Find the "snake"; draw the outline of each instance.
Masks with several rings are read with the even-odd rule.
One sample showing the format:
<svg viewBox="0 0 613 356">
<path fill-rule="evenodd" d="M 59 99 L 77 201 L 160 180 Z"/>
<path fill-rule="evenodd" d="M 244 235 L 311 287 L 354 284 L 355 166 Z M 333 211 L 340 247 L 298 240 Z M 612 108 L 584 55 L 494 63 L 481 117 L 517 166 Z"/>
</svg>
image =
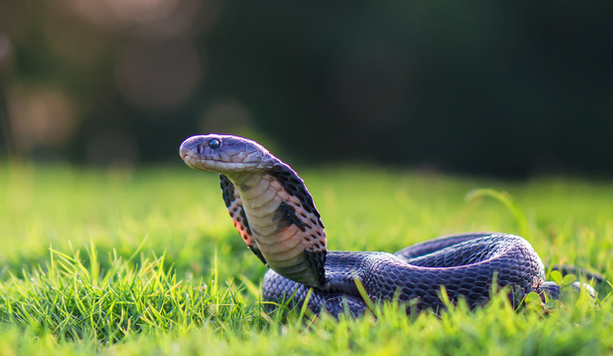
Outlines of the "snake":
<svg viewBox="0 0 613 356">
<path fill-rule="evenodd" d="M 367 251 L 342 251 L 328 250 L 324 225 L 311 195 L 304 182 L 291 167 L 273 155 L 259 143 L 246 138 L 232 135 L 209 134 L 190 136 L 180 145 L 180 156 L 189 167 L 199 170 L 218 173 L 223 200 L 235 227 L 249 249 L 269 268 L 262 281 L 262 298 L 269 305 L 288 304 L 299 307 L 305 306 L 315 314 L 326 312 L 336 317 L 345 312 L 360 316 L 377 303 L 396 301 L 404 305 L 408 314 L 428 309 L 437 312 L 463 299 L 471 309 L 489 302 L 494 292 L 505 288 L 514 307 L 521 305 L 526 295 L 534 291 L 544 299 L 560 296 L 560 287 L 554 282 L 546 281 L 544 265 L 530 243 L 520 236 L 493 232 L 475 232 L 443 236 L 412 245 L 394 253 Z"/>
</svg>

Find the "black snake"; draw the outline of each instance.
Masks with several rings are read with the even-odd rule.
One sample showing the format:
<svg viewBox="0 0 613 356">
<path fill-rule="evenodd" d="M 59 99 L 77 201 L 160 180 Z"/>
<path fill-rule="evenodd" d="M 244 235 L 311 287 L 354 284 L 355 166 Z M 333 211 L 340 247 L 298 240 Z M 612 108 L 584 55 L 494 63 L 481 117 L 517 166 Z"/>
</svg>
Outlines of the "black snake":
<svg viewBox="0 0 613 356">
<path fill-rule="evenodd" d="M 534 291 L 542 295 L 545 291 L 555 298 L 561 290 L 554 282 L 546 282 L 543 263 L 529 243 L 519 236 L 497 233 L 482 232 L 445 236 L 413 245 L 393 254 L 381 252 L 327 251 L 323 222 L 303 181 L 291 168 L 254 141 L 237 136 L 210 134 L 189 137 L 180 146 L 180 155 L 187 165 L 195 169 L 219 173 L 224 202 L 237 229 L 249 248 L 270 268 L 263 279 L 262 292 L 264 300 L 279 303 L 290 297 L 293 305 L 301 305 L 305 302 L 309 288 L 314 287 L 307 306 L 316 314 L 324 309 L 335 316 L 346 310 L 359 315 L 369 306 L 363 295 L 375 302 L 397 299 L 409 306 L 407 310 L 437 309 L 445 307 L 440 297 L 442 285 L 452 303 L 464 298 L 470 307 L 475 307 L 489 301 L 493 280 L 501 288 L 509 285 L 511 301 L 517 306 L 526 294 Z"/>
</svg>

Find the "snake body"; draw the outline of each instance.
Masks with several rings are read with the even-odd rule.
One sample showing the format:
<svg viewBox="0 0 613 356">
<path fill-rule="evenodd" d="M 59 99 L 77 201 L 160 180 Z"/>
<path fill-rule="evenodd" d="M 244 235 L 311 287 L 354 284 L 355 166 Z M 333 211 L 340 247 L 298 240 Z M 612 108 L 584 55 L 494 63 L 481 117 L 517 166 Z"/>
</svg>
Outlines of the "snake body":
<svg viewBox="0 0 613 356">
<path fill-rule="evenodd" d="M 187 165 L 196 169 L 219 173 L 223 199 L 236 228 L 249 248 L 270 268 L 263 279 L 262 292 L 265 301 L 280 303 L 289 298 L 291 304 L 300 306 L 306 301 L 309 289 L 314 288 L 307 305 L 315 314 L 324 310 L 336 316 L 345 311 L 358 315 L 368 308 L 369 302 L 364 297 L 376 302 L 396 299 L 407 304 L 407 312 L 429 308 L 437 310 L 445 306 L 441 294 L 442 286 L 452 304 L 463 298 L 471 308 L 489 302 L 494 280 L 499 288 L 510 287 L 510 298 L 515 305 L 519 304 L 527 293 L 534 291 L 541 294 L 545 291 L 554 298 L 561 292 L 554 282 L 546 282 L 543 263 L 529 243 L 519 236 L 498 233 L 482 232 L 445 236 L 413 245 L 395 253 L 355 251 L 328 251 L 323 223 L 310 194 L 303 181 L 291 168 L 254 141 L 237 136 L 210 134 L 189 137 L 180 146 L 180 155 Z"/>
</svg>

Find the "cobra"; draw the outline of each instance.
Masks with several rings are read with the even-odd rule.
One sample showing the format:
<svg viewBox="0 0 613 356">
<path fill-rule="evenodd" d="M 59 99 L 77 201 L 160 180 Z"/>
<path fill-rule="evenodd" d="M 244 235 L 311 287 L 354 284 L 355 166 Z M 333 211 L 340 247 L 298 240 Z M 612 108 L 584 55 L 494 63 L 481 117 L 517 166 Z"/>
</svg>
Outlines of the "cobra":
<svg viewBox="0 0 613 356">
<path fill-rule="evenodd" d="M 462 298 L 473 308 L 490 300 L 494 280 L 499 288 L 510 287 L 510 299 L 517 306 L 527 293 L 534 292 L 557 297 L 561 290 L 555 283 L 546 281 L 543 263 L 530 244 L 521 237 L 508 234 L 481 232 L 444 236 L 413 245 L 395 253 L 354 251 L 327 251 L 326 236 L 321 217 L 303 180 L 287 165 L 254 141 L 237 136 L 210 134 L 189 137 L 180 146 L 180 156 L 189 167 L 219 174 L 223 198 L 234 225 L 251 251 L 270 268 L 261 284 L 264 301 L 279 303 L 291 297 L 291 304 L 300 306 L 306 301 L 309 289 L 314 288 L 308 300 L 308 307 L 316 314 L 324 310 L 335 316 L 347 311 L 357 315 L 365 311 L 370 303 L 364 297 L 377 303 L 395 299 L 408 305 L 407 312 L 429 308 L 436 310 L 446 307 L 440 295 L 443 286 L 451 302 L 455 303 Z"/>
</svg>

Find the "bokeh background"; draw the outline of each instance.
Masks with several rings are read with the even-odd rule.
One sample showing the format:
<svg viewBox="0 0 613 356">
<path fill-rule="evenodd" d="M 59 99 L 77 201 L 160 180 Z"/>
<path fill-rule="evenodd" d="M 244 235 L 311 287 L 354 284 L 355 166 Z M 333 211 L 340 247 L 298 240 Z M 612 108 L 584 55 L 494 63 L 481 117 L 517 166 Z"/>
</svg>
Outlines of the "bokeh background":
<svg viewBox="0 0 613 356">
<path fill-rule="evenodd" d="M 113 0 L 0 0 L 0 159 L 10 157 L 108 167 L 132 167 L 153 162 L 179 162 L 177 151 L 182 140 L 192 134 L 213 132 L 241 134 L 260 140 L 286 161 L 330 165 L 339 161 L 413 167 L 422 170 L 518 177 L 551 174 L 610 176 L 613 170 L 613 2 L 529 1 L 478 2 L 474 1 L 353 1 Z"/>
</svg>

